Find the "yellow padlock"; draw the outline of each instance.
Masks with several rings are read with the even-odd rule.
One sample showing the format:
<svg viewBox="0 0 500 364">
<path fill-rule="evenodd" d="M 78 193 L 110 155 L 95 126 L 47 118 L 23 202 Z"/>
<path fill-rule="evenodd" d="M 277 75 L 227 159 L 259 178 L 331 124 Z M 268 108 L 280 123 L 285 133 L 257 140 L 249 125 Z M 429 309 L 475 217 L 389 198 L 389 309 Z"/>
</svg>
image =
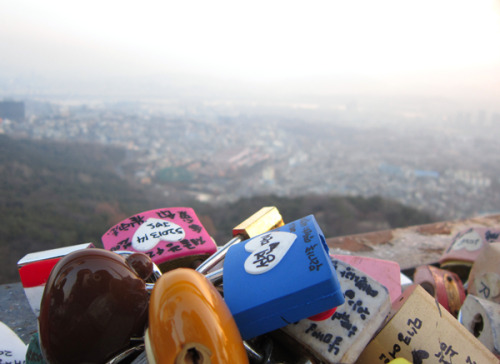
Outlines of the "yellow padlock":
<svg viewBox="0 0 500 364">
<path fill-rule="evenodd" d="M 410 364 L 412 363 L 407 360 L 403 358 L 397 358 L 389 362 L 389 364 Z"/>
<path fill-rule="evenodd" d="M 160 364 L 167 363 L 183 364 L 194 363 L 216 364 L 221 363 L 248 363 L 248 359 L 240 333 L 228 308 L 221 296 L 215 288 L 202 274 L 187 268 L 178 268 L 162 275 L 156 283 L 151 295 L 149 310 L 149 324 L 145 334 L 145 343 L 148 362 Z"/>
</svg>

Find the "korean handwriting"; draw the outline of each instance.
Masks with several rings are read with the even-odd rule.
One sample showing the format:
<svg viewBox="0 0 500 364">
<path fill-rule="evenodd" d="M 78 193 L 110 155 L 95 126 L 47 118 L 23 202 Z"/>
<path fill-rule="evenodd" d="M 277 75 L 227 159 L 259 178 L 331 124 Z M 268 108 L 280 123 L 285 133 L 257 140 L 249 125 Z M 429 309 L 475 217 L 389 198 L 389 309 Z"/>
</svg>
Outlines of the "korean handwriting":
<svg viewBox="0 0 500 364">
<path fill-rule="evenodd" d="M 267 245 L 267 249 L 262 250 L 256 253 L 255 256 L 256 260 L 252 262 L 256 268 L 260 268 L 267 267 L 270 263 L 276 259 L 276 256 L 272 252 L 278 247 L 280 243 L 279 241 L 271 242 L 274 238 L 274 235 L 270 234 L 266 234 L 261 237 L 260 241 L 260 245 L 263 246 Z"/>
<path fill-rule="evenodd" d="M 111 235 L 117 236 L 123 231 L 127 231 L 131 228 L 133 228 L 137 225 L 140 225 L 144 223 L 144 216 L 138 215 L 131 217 L 127 220 L 130 222 L 123 222 L 113 227 L 108 231 L 108 235 L 113 234 Z"/>
<path fill-rule="evenodd" d="M 447 364 L 451 364 L 452 362 L 452 357 L 458 354 L 458 352 L 454 350 L 453 351 L 452 345 L 448 345 L 444 342 L 440 342 L 440 352 L 435 354 L 435 357 L 439 359 L 439 363 Z"/>
<path fill-rule="evenodd" d="M 306 334 L 310 334 L 312 337 L 325 344 L 329 344 L 328 348 L 328 352 L 334 351 L 334 355 L 337 355 L 340 349 L 339 346 L 342 341 L 343 340 L 341 336 L 337 336 L 334 338 L 333 334 L 329 333 L 323 333 L 317 329 L 317 323 L 311 323 L 309 327 L 305 331 Z"/>
</svg>

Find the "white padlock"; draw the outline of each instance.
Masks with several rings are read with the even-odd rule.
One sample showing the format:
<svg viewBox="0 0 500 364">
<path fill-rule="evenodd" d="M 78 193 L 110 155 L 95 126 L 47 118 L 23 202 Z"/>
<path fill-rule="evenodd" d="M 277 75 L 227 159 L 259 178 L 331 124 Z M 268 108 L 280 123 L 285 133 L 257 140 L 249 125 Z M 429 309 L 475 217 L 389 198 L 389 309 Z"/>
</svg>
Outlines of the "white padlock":
<svg viewBox="0 0 500 364">
<path fill-rule="evenodd" d="M 334 259 L 332 261 L 337 273 L 345 298 L 344 304 L 340 305 L 332 316 L 323 321 L 314 321 L 310 319 L 304 319 L 296 323 L 286 326 L 282 331 L 320 360 L 329 363 L 354 363 L 366 345 L 384 321 L 391 307 L 390 295 L 387 289 L 381 284 L 356 268 L 342 261 Z"/>
<path fill-rule="evenodd" d="M 470 332 L 490 350 L 496 355 L 500 357 L 500 304 L 469 294 L 461 307 L 459 315 L 459 320 L 466 329 Z"/>
</svg>

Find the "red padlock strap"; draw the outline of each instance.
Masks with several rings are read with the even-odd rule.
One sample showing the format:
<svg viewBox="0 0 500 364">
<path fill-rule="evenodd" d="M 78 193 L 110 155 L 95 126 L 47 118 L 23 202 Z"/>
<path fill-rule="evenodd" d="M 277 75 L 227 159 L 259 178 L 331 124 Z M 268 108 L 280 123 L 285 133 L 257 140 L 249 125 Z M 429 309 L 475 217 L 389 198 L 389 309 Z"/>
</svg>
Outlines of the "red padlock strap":
<svg viewBox="0 0 500 364">
<path fill-rule="evenodd" d="M 34 287 L 42 285 L 46 283 L 51 272 L 53 268 L 56 264 L 61 258 L 61 257 L 56 258 L 48 259 L 25 265 L 20 268 L 19 271 L 22 283 L 24 288 Z"/>
</svg>

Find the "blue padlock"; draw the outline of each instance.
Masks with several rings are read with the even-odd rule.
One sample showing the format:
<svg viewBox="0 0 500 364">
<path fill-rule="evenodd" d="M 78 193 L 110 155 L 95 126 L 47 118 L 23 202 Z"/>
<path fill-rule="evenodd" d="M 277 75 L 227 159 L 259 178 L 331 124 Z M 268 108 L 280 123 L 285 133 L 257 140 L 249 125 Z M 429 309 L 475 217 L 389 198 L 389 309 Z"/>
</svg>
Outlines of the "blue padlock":
<svg viewBox="0 0 500 364">
<path fill-rule="evenodd" d="M 234 245 L 228 251 L 224 261 L 224 298 L 234 318 L 244 341 L 285 326 L 289 324 L 334 308 L 344 303 L 344 296 L 331 260 L 324 236 L 312 214 L 271 231 Z"/>
</svg>

